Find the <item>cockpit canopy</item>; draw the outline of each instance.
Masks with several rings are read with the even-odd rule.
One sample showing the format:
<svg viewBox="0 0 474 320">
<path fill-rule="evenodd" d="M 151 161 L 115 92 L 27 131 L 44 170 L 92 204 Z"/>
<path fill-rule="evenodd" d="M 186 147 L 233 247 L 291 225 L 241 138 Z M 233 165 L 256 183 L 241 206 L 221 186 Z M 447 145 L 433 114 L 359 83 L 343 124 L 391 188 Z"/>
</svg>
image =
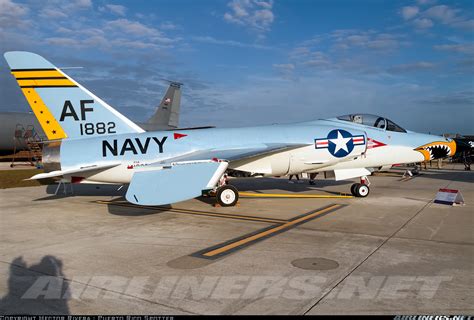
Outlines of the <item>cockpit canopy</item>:
<svg viewBox="0 0 474 320">
<path fill-rule="evenodd" d="M 345 115 L 337 117 L 337 119 L 350 122 L 377 128 L 384 129 L 388 131 L 401 132 L 406 133 L 407 131 L 392 121 L 386 118 L 380 116 L 369 114 L 348 114 L 350 115 Z"/>
</svg>

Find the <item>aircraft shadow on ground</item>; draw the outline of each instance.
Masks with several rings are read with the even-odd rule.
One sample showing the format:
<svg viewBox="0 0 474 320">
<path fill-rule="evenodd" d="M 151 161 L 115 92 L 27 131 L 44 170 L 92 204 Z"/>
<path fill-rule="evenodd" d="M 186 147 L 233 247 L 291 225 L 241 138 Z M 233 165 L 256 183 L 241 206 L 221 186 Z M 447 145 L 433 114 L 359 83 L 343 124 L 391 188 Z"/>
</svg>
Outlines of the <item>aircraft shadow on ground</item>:
<svg viewBox="0 0 474 320">
<path fill-rule="evenodd" d="M 61 260 L 51 255 L 48 255 L 43 257 L 39 263 L 29 266 L 21 256 L 14 259 L 10 265 L 10 271 L 8 281 L 8 291 L 4 296 L 0 298 L 0 314 L 7 314 L 11 315 L 20 314 L 70 314 L 68 302 L 71 296 L 70 288 L 67 281 L 64 280 L 65 276 L 63 273 L 63 264 Z"/>
<path fill-rule="evenodd" d="M 259 178 L 242 178 L 238 179 L 231 179 L 230 184 L 234 185 L 241 191 L 250 191 L 262 193 L 268 190 L 278 190 L 292 192 L 307 192 L 312 191 L 319 192 L 323 192 L 331 194 L 337 194 L 338 192 L 329 191 L 324 189 L 326 187 L 347 185 L 353 183 L 350 181 L 316 180 L 315 185 L 310 185 L 308 179 L 302 179 L 298 182 L 290 183 L 285 179 Z M 49 196 L 36 199 L 33 201 L 39 201 L 59 199 L 77 196 L 99 196 L 124 197 L 129 186 L 125 185 L 120 189 L 121 185 L 99 184 L 75 184 L 73 185 L 67 184 L 65 189 L 62 185 L 58 190 L 58 185 L 47 185 L 46 192 Z M 208 204 L 215 203 L 208 198 L 204 197 L 200 200 Z M 340 191 L 346 193 L 346 189 Z"/>
<path fill-rule="evenodd" d="M 109 203 L 107 205 L 108 213 L 119 216 L 130 216 L 128 217 L 138 216 L 153 215 L 162 213 L 167 211 L 167 209 L 171 209 L 172 207 L 171 205 L 167 205 L 159 206 L 159 208 L 151 206 L 147 207 L 141 206 L 135 206 L 132 204 L 127 204 L 126 206 L 116 205 L 118 204 Z M 120 198 L 114 199 L 114 201 L 126 201 L 121 196 Z"/>
<path fill-rule="evenodd" d="M 279 190 L 291 192 L 310 192 L 308 191 L 322 192 L 332 194 L 339 194 L 339 192 L 335 192 L 323 189 L 323 188 L 334 186 L 342 186 L 346 185 L 349 186 L 354 182 L 350 180 L 340 181 L 316 179 L 314 185 L 310 185 L 308 179 L 292 180 L 295 183 L 289 183 L 288 179 L 257 178 L 256 179 L 246 178 L 248 179 L 240 179 L 230 180 L 230 184 L 235 185 L 239 191 L 247 191 L 263 193 L 267 190 L 272 190 L 272 192 Z M 341 188 L 340 192 L 347 192 L 349 188 Z"/>
<path fill-rule="evenodd" d="M 39 201 L 59 199 L 70 197 L 79 196 L 109 196 L 114 197 L 116 196 L 121 197 L 125 195 L 127 188 L 128 187 L 124 185 L 119 191 L 121 185 L 99 184 L 76 184 L 72 185 L 68 184 L 65 190 L 62 186 L 58 189 L 58 185 L 48 185 L 45 192 L 51 196 L 36 199 L 33 201 Z"/>
</svg>

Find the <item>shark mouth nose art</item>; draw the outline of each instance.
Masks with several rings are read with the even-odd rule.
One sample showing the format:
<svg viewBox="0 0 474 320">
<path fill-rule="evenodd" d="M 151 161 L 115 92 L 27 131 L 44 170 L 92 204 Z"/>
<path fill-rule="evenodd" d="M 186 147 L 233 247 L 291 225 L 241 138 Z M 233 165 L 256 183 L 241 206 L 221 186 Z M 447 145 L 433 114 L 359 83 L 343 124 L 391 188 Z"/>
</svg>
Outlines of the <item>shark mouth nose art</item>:
<svg viewBox="0 0 474 320">
<path fill-rule="evenodd" d="M 443 158 L 454 155 L 456 149 L 456 145 L 455 141 L 446 142 L 438 141 L 421 146 L 415 149 L 423 154 L 425 160 L 433 160 Z"/>
</svg>

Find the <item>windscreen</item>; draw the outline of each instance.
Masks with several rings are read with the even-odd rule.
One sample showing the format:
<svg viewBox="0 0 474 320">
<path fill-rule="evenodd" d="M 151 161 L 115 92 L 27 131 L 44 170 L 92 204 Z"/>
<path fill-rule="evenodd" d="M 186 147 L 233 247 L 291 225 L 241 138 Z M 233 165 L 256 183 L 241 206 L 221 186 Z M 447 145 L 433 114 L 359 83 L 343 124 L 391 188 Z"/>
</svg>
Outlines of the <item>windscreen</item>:
<svg viewBox="0 0 474 320">
<path fill-rule="evenodd" d="M 351 114 L 349 115 L 344 115 L 337 118 L 337 119 L 350 122 L 377 128 L 384 129 L 388 131 L 401 132 L 406 132 L 406 130 L 394 123 L 394 122 L 383 117 L 371 114 Z"/>
</svg>

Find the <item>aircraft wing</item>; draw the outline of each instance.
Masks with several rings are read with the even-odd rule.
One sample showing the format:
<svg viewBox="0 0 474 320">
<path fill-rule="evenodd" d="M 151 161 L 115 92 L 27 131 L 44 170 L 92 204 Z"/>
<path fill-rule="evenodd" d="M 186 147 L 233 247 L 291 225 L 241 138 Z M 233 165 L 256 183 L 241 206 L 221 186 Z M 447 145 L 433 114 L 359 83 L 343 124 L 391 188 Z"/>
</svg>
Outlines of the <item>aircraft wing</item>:
<svg viewBox="0 0 474 320">
<path fill-rule="evenodd" d="M 149 168 L 134 173 L 126 194 L 126 200 L 134 204 L 145 205 L 161 205 L 173 203 L 190 199 L 200 196 L 203 190 L 208 190 L 213 188 L 227 168 L 229 162 L 207 160 L 205 161 L 197 161 L 174 163 L 173 165 L 149 170 Z"/>
<path fill-rule="evenodd" d="M 76 169 L 62 170 L 53 171 L 48 173 L 43 173 L 35 175 L 30 178 L 25 180 L 36 180 L 50 178 L 59 177 L 63 176 L 68 175 L 80 174 L 92 171 L 100 170 L 104 170 L 120 165 L 120 161 L 116 163 L 109 164 L 103 165 L 94 165 L 82 167 Z"/>
<path fill-rule="evenodd" d="M 230 161 L 237 160 L 284 151 L 300 147 L 306 145 L 296 144 L 291 145 L 273 144 L 262 144 L 244 148 L 240 147 L 220 149 L 212 149 L 200 151 L 154 163 L 140 168 L 135 171 L 126 194 L 126 200 L 134 204 L 147 205 L 160 205 L 178 202 L 194 198 L 201 195 L 203 190 L 213 189 L 227 168 Z"/>
</svg>

